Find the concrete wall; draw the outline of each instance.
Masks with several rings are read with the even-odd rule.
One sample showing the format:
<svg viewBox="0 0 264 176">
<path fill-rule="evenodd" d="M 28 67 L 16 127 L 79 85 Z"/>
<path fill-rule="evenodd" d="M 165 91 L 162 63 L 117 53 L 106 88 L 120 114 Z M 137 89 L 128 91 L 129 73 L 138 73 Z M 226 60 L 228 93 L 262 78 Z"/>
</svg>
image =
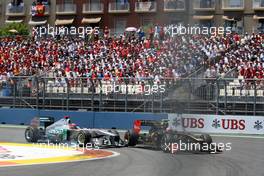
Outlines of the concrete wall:
<svg viewBox="0 0 264 176">
<path fill-rule="evenodd" d="M 91 127 L 98 128 L 110 128 L 115 127 L 119 129 L 128 129 L 132 128 L 133 121 L 137 119 L 148 119 L 157 120 L 167 118 L 167 114 L 159 114 L 137 113 L 126 113 L 104 112 L 85 112 L 69 111 L 43 110 L 38 111 L 30 109 L 0 109 L 0 123 L 13 124 L 17 125 L 22 124 L 29 124 L 32 118 L 36 116 L 49 116 L 53 117 L 57 120 L 67 115 L 71 117 L 72 121 L 82 127 L 93 128 Z"/>
</svg>

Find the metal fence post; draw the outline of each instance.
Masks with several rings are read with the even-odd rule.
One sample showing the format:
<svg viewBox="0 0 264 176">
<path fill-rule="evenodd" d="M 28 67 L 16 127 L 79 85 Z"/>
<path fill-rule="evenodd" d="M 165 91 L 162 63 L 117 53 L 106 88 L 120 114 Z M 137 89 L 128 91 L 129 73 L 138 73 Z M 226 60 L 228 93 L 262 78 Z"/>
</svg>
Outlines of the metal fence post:
<svg viewBox="0 0 264 176">
<path fill-rule="evenodd" d="M 94 96 L 95 90 L 94 83 L 91 79 L 92 93 L 91 106 L 91 110 L 94 111 Z"/>
<path fill-rule="evenodd" d="M 36 79 L 36 90 L 37 88 L 36 93 L 36 97 L 37 95 L 36 102 L 36 108 L 38 111 L 39 107 L 39 79 L 37 76 L 33 78 Z"/>
<path fill-rule="evenodd" d="M 102 111 L 102 92 L 103 94 L 102 89 L 102 84 L 100 80 L 99 82 L 100 86 L 101 87 L 100 90 L 99 100 L 100 98 L 99 103 L 99 111 Z"/>
<path fill-rule="evenodd" d="M 164 112 L 163 111 L 163 93 L 161 91 L 160 98 L 160 113 Z"/>
<path fill-rule="evenodd" d="M 80 78 L 81 86 L 81 108 L 83 108 L 83 101 L 84 93 L 84 89 L 83 78 Z"/>
<path fill-rule="evenodd" d="M 253 112 L 254 117 L 256 114 L 256 102 L 257 104 L 256 100 L 257 92 L 256 80 L 254 80 L 254 99 Z"/>
<path fill-rule="evenodd" d="M 188 89 L 188 114 L 190 114 L 191 99 L 192 86 L 192 78 L 187 80 L 188 82 L 188 86 L 189 84 Z"/>
<path fill-rule="evenodd" d="M 146 111 L 146 96 L 144 92 L 143 97 L 143 110 L 145 114 Z"/>
<path fill-rule="evenodd" d="M 13 90 L 13 108 L 17 107 L 16 106 L 16 100 L 17 96 L 16 98 L 17 94 L 16 96 L 17 92 L 17 80 L 15 79 L 13 79 L 13 85 L 14 83 Z"/>
<path fill-rule="evenodd" d="M 44 110 L 45 108 L 45 104 L 46 92 L 47 88 L 46 90 L 46 79 L 45 78 L 41 79 L 43 80 L 43 99 L 42 102 L 43 100 L 42 104 Z"/>
<path fill-rule="evenodd" d="M 19 90 L 19 101 L 20 99 L 19 103 L 19 107 L 23 106 L 22 105 L 22 88 L 21 83 L 22 85 L 21 81 L 21 77 L 19 77 L 19 88 L 18 86 Z"/>
<path fill-rule="evenodd" d="M 128 108 L 127 110 L 128 106 L 127 108 L 128 104 L 128 83 L 129 82 L 125 81 L 126 85 L 126 89 L 125 102 L 125 112 L 127 112 Z"/>
<path fill-rule="evenodd" d="M 154 92 L 152 92 L 152 104 L 151 105 L 152 113 L 154 113 Z"/>
<path fill-rule="evenodd" d="M 216 77 L 216 115 L 220 114 L 219 113 L 219 92 L 220 94 L 219 89 L 219 81 Z"/>
<path fill-rule="evenodd" d="M 224 111 L 226 115 L 227 112 L 227 89 L 226 80 L 224 80 L 224 84 L 225 94 L 224 106 L 225 110 Z"/>
<path fill-rule="evenodd" d="M 68 80 L 66 86 L 67 84 L 67 93 L 66 106 L 67 111 L 69 111 L 69 106 L 70 92 L 70 85 Z"/>
</svg>

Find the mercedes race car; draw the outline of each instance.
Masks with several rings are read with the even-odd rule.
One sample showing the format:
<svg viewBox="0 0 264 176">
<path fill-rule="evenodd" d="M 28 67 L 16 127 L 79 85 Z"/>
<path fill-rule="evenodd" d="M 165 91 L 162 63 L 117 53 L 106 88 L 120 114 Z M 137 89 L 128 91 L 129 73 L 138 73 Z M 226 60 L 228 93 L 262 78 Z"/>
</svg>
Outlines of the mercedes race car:
<svg viewBox="0 0 264 176">
<path fill-rule="evenodd" d="M 70 143 L 68 142 L 74 143 L 80 146 L 86 146 L 88 145 L 92 147 L 121 147 L 125 146 L 125 142 L 121 139 L 119 134 L 114 128 L 110 130 L 100 129 L 93 129 L 81 128 L 75 124 L 71 122 L 68 116 L 56 122 L 55 123 L 54 118 L 50 117 L 43 117 L 35 118 L 31 121 L 31 125 L 25 130 L 25 138 L 27 142 L 34 143 L 40 142 L 61 143 Z"/>
<path fill-rule="evenodd" d="M 219 153 L 224 151 L 216 145 L 212 140 L 211 136 L 207 134 L 195 134 L 184 132 L 175 131 L 168 128 L 168 120 L 157 121 L 153 120 L 135 120 L 133 129 L 126 132 L 124 138 L 129 146 L 140 146 L 146 148 L 150 148 L 164 151 L 169 153 L 184 152 L 189 152 L 198 153 L 202 152 L 215 153 Z M 142 133 L 142 127 L 150 129 L 147 133 Z"/>
</svg>

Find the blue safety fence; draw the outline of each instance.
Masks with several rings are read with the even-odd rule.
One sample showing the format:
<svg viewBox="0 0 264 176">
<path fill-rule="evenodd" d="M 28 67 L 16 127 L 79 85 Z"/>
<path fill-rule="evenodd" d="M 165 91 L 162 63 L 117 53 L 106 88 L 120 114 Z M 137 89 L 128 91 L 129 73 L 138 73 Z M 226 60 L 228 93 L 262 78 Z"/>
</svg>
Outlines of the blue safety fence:
<svg viewBox="0 0 264 176">
<path fill-rule="evenodd" d="M 23 124 L 28 125 L 33 117 L 40 116 L 49 116 L 53 117 L 57 120 L 62 118 L 65 116 L 70 116 L 73 123 L 75 123 L 82 127 L 91 128 L 110 128 L 115 127 L 119 129 L 129 129 L 133 127 L 133 122 L 137 119 L 152 120 L 156 120 L 167 119 L 169 115 L 165 114 L 139 113 L 125 113 L 119 112 L 121 113 L 111 112 L 88 112 L 70 111 L 48 110 L 43 110 L 21 109 L 0 109 L 0 123 L 5 124 L 11 124 L 18 125 Z"/>
</svg>

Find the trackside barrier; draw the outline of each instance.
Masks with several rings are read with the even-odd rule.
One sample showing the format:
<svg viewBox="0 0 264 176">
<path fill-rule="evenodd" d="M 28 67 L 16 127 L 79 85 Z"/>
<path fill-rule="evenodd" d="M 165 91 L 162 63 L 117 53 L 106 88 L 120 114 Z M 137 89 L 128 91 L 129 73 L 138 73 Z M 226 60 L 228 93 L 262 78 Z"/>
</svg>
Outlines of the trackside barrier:
<svg viewBox="0 0 264 176">
<path fill-rule="evenodd" d="M 169 127 L 174 130 L 192 132 L 210 133 L 243 134 L 254 134 L 263 135 L 264 133 L 264 116 L 233 116 L 227 115 L 229 116 L 217 115 L 208 115 L 188 114 L 168 114 L 169 123 Z"/>
<path fill-rule="evenodd" d="M 163 114 L 141 113 L 127 113 L 105 112 L 90 112 L 70 111 L 48 110 L 44 110 L 22 109 L 0 109 L 0 123 L 19 125 L 22 124 L 28 125 L 33 117 L 40 116 L 49 116 L 53 117 L 57 120 L 62 118 L 67 115 L 71 117 L 72 121 L 77 124 L 81 127 L 92 128 L 110 128 L 115 127 L 119 129 L 131 129 L 133 125 L 134 120 L 139 119 L 153 120 L 168 119 L 167 114 Z"/>
<path fill-rule="evenodd" d="M 164 114 L 142 113 L 127 113 L 105 112 L 90 112 L 70 111 L 48 110 L 19 109 L 6 109 L 2 108 L 4 109 L 0 109 L 0 123 L 19 125 L 22 124 L 28 125 L 33 117 L 40 116 L 52 116 L 57 120 L 67 115 L 71 117 L 72 121 L 82 127 L 91 128 L 110 128 L 115 127 L 119 129 L 131 129 L 133 125 L 134 120 L 139 119 L 148 120 L 152 120 L 169 119 L 169 124 L 170 128 L 180 131 L 197 132 L 207 133 L 246 134 L 264 134 L 264 116 L 231 116 L 211 115 L 189 114 Z"/>
</svg>

